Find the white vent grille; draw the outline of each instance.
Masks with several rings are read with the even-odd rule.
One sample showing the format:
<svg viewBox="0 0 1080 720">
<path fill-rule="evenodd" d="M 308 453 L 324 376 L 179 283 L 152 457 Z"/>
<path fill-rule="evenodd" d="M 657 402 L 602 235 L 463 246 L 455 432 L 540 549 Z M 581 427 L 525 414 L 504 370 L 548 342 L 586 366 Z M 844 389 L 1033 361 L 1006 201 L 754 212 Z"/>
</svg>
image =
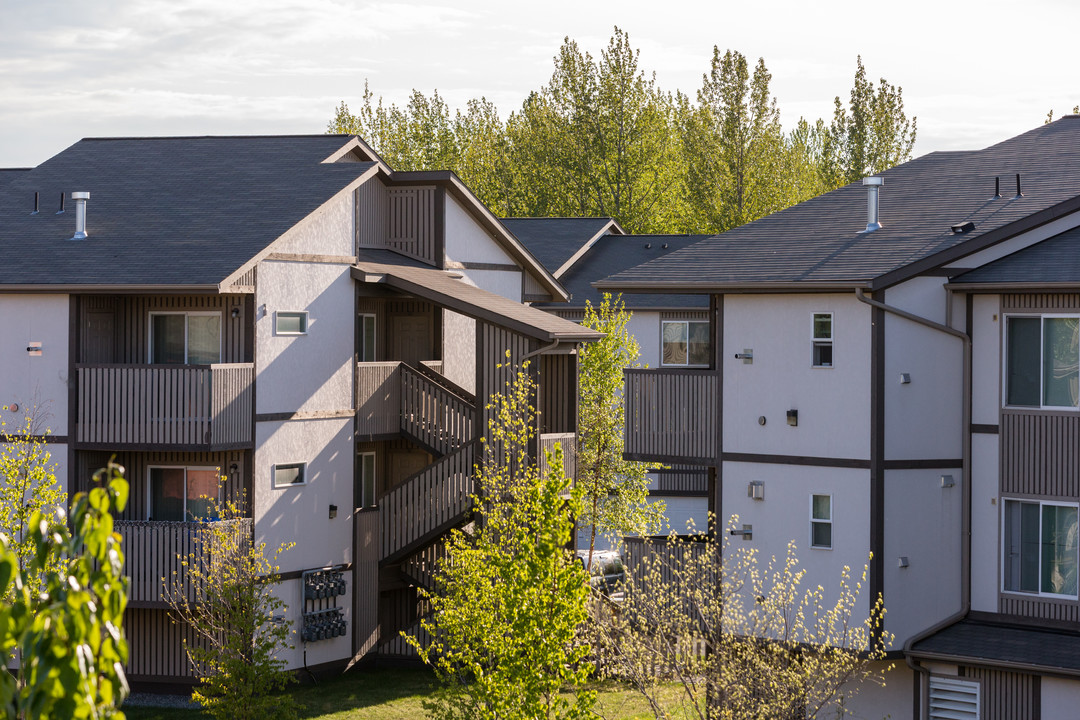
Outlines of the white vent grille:
<svg viewBox="0 0 1080 720">
<path fill-rule="evenodd" d="M 937 677 L 931 677 L 929 686 L 930 698 L 930 707 L 929 714 L 930 720 L 980 720 L 980 683 L 949 678 Z"/>
</svg>

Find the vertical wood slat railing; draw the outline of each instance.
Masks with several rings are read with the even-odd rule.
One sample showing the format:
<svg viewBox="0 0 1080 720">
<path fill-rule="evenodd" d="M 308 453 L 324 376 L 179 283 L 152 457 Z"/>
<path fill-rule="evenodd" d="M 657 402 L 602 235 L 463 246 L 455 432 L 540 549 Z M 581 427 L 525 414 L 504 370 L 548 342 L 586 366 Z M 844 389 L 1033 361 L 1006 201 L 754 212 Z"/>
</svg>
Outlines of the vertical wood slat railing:
<svg viewBox="0 0 1080 720">
<path fill-rule="evenodd" d="M 402 362 L 400 370 L 401 392 L 401 431 L 442 455 L 451 453 L 468 443 L 473 438 L 475 408 L 472 399 L 455 392 L 449 384 L 438 381 L 435 373 L 421 371 Z"/>
<path fill-rule="evenodd" d="M 478 441 L 473 440 L 400 483 L 379 499 L 380 522 L 382 534 L 381 562 L 392 562 L 407 556 L 458 523 L 470 508 L 474 489 L 474 470 Z"/>
<path fill-rule="evenodd" d="M 399 376 L 401 363 L 397 360 L 388 362 L 365 362 L 357 364 L 357 437 L 361 438 L 374 436 L 397 435 L 401 429 L 401 382 Z"/>
<path fill-rule="evenodd" d="M 708 473 L 705 467 L 685 465 L 674 465 L 664 469 L 655 469 L 650 472 L 657 477 L 656 487 L 652 492 L 656 494 L 674 493 L 679 494 L 707 495 L 708 483 Z"/>
<path fill-rule="evenodd" d="M 566 476 L 572 482 L 576 480 L 577 464 L 577 437 L 575 433 L 546 433 L 540 435 L 538 466 L 542 474 L 548 473 L 547 454 L 554 451 L 555 445 L 559 444 L 563 454 L 563 470 Z"/>
<path fill-rule="evenodd" d="M 624 454 L 637 459 L 714 461 L 717 453 L 717 435 L 720 395 L 719 377 L 715 372 L 706 370 L 659 370 L 625 369 L 624 407 L 625 411 Z"/>
<path fill-rule="evenodd" d="M 188 572 L 185 563 L 195 551 L 205 554 L 205 550 L 197 540 L 197 535 L 220 523 L 151 521 L 118 521 L 114 522 L 114 531 L 121 536 L 121 548 L 125 558 L 124 573 L 129 579 L 129 602 L 145 606 L 165 606 L 162 593 L 173 586 L 174 577 L 186 590 L 188 600 L 194 602 L 197 598 L 197 589 L 188 580 Z M 226 521 L 233 526 L 229 529 L 235 533 L 238 545 L 251 534 L 253 521 L 249 519 Z M 209 561 L 210 557 L 200 557 L 197 561 Z"/>
<path fill-rule="evenodd" d="M 251 442 L 252 386 L 254 376 L 254 364 L 187 365 L 77 365 L 78 395 L 77 439 L 81 443 L 114 444 L 207 446 L 240 445 Z"/>
</svg>

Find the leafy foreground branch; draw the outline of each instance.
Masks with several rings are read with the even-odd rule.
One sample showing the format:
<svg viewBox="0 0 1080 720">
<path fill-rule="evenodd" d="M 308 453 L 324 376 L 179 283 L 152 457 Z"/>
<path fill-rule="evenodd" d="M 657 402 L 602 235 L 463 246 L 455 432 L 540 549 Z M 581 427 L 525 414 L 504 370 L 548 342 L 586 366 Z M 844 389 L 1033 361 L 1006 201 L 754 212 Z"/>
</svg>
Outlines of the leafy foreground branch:
<svg viewBox="0 0 1080 720">
<path fill-rule="evenodd" d="M 11 549 L 6 535 L 0 537 L 0 593 L 5 599 L 0 606 L 0 650 L 5 658 L 18 657 L 15 673 L 0 672 L 0 710 L 4 717 L 28 720 L 42 718 L 124 718 L 117 708 L 129 691 L 123 668 L 129 651 L 122 630 L 122 618 L 127 602 L 127 580 L 122 575 L 123 560 L 119 536 L 113 532 L 112 511 L 122 511 L 128 499 L 128 483 L 123 479 L 121 466 L 111 464 L 95 475 L 96 486 L 89 492 L 75 495 L 69 519 L 62 506 L 39 510 L 29 519 L 25 543 L 33 552 L 25 561 L 25 575 L 20 569 L 20 557 Z"/>
<path fill-rule="evenodd" d="M 535 435 L 535 413 L 529 399 L 537 395 L 526 364 L 504 394 L 495 396 L 488 408 L 493 413 L 484 442 L 483 461 L 476 474 L 475 519 L 470 530 L 455 530 L 448 539 L 446 559 L 438 566 L 436 592 L 420 591 L 433 612 L 421 627 L 432 639 L 427 647 L 415 638 L 407 638 L 425 663 L 433 666 L 444 688 L 426 707 L 437 719 L 592 718 L 596 692 L 584 689 L 593 669 L 587 658 L 589 650 L 578 634 L 588 621 L 586 574 L 568 549 L 573 533 L 572 517 L 581 504 L 564 473 L 561 447 L 547 460 L 548 473 L 541 473 L 527 450 Z"/>
<path fill-rule="evenodd" d="M 646 697 L 657 718 L 796 720 L 820 717 L 841 707 L 867 682 L 882 683 L 880 664 L 893 637 L 881 629 L 885 610 L 879 597 L 863 620 L 857 604 L 867 570 L 857 580 L 845 565 L 837 589 L 827 593 L 822 586 L 804 587 L 806 570 L 799 567 L 794 543 L 789 543 L 786 558 L 772 558 L 764 568 L 755 549 L 733 546 L 726 535 L 720 544 L 710 537 L 681 538 L 673 535 L 664 542 L 644 542 L 644 559 L 627 580 L 624 603 L 607 605 L 601 613 L 596 644 L 603 675 L 627 681 Z M 681 688 L 681 702 L 671 704 L 671 687 Z"/>
</svg>

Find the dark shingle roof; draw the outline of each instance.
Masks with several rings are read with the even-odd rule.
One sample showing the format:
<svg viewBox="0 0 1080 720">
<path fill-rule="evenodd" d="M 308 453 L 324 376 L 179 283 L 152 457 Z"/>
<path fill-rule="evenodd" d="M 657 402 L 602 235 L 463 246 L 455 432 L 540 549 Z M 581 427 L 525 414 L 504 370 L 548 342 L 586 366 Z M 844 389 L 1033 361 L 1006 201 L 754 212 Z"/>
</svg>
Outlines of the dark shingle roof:
<svg viewBox="0 0 1080 720">
<path fill-rule="evenodd" d="M 915 657 L 959 660 L 989 665 L 1000 663 L 1015 663 L 1036 668 L 1067 672 L 1071 674 L 1080 673 L 1080 633 L 1063 629 L 1054 629 L 1043 626 L 1010 623 L 1004 620 L 980 619 L 969 617 L 947 627 L 920 641 L 914 643 L 907 653 Z"/>
<path fill-rule="evenodd" d="M 501 218 L 502 222 L 550 272 L 554 273 L 587 242 L 601 232 L 612 222 L 611 218 Z"/>
<path fill-rule="evenodd" d="M 348 136 L 302 136 L 140 138 L 84 139 L 29 172 L 22 172 L 0 186 L 0 285 L 210 285 L 218 283 L 372 167 L 372 163 L 321 163 L 348 142 Z M 90 191 L 87 209 L 88 240 L 69 241 L 74 231 L 73 191 Z M 67 195 L 67 213 L 56 215 L 60 193 Z M 40 192 L 41 213 L 31 216 L 34 192 Z"/>
<path fill-rule="evenodd" d="M 663 257 L 694 244 L 709 236 L 703 235 L 609 235 L 601 237 L 560 279 L 562 283 L 572 295 L 569 304 L 542 304 L 545 308 L 558 309 L 570 307 L 584 307 L 586 299 L 594 305 L 601 301 L 602 292 L 593 287 L 592 282 L 657 258 Z M 709 296 L 705 294 L 693 295 L 653 294 L 624 294 L 623 299 L 627 309 L 674 308 L 709 308 Z"/>
<path fill-rule="evenodd" d="M 1024 283 L 1038 284 L 1047 283 L 1080 283 L 1080 228 L 1074 228 L 993 262 L 953 278 L 951 283 L 983 283 L 987 284 Z"/>
<path fill-rule="evenodd" d="M 866 189 L 855 183 L 701 242 L 686 249 L 618 274 L 606 281 L 613 286 L 645 288 L 651 285 L 703 288 L 770 283 L 864 283 L 957 246 L 979 247 L 979 240 L 1008 226 L 1080 195 L 1080 117 L 1067 117 L 980 151 L 932 153 L 885 172 L 880 201 L 882 230 L 867 234 L 858 234 L 866 225 Z M 974 232 L 953 235 L 950 226 L 966 221 L 975 223 Z M 1015 173 L 1021 173 L 1024 197 L 1015 198 Z M 1003 198 L 994 198 L 994 176 L 1001 176 Z"/>
</svg>

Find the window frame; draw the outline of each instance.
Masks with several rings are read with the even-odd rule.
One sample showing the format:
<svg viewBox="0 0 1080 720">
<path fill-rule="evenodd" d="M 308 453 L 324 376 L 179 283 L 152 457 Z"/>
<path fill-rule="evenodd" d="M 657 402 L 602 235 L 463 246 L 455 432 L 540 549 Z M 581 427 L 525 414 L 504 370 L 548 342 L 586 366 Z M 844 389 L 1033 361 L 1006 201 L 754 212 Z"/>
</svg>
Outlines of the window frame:
<svg viewBox="0 0 1080 720">
<path fill-rule="evenodd" d="M 188 471 L 214 471 L 218 478 L 218 492 L 216 502 L 221 502 L 223 489 L 221 479 L 223 474 L 221 466 L 215 466 L 159 464 L 145 465 L 146 499 L 146 510 L 145 515 L 147 521 L 162 522 L 204 522 L 200 520 L 187 520 L 188 484 Z M 181 521 L 153 520 L 153 487 L 151 475 L 152 470 L 174 470 L 179 469 L 184 471 L 183 514 L 185 519 Z"/>
<path fill-rule="evenodd" d="M 692 319 L 662 319 L 660 327 L 660 366 L 672 368 L 689 368 L 694 369 L 709 368 L 711 363 L 707 362 L 702 364 L 690 363 L 690 324 L 702 324 L 708 327 L 710 324 L 710 320 Z M 670 324 L 680 324 L 685 326 L 686 330 L 686 363 L 668 363 L 664 361 L 665 327 Z M 709 352 L 712 353 L 711 342 L 711 328 L 710 333 Z"/>
<path fill-rule="evenodd" d="M 284 462 L 271 464 L 271 485 L 273 490 L 281 490 L 306 486 L 308 483 L 307 462 Z M 276 475 L 279 468 L 295 468 L 299 468 L 300 474 L 301 482 L 294 482 L 286 484 L 278 484 Z"/>
<path fill-rule="evenodd" d="M 376 314 L 372 313 L 358 313 L 357 354 L 357 362 L 377 362 L 378 344 L 378 318 Z M 371 356 L 370 360 L 364 358 L 367 349 L 366 340 L 366 330 L 365 323 L 370 319 L 373 326 Z"/>
<path fill-rule="evenodd" d="M 1080 396 L 1077 404 L 1062 406 L 1044 404 L 1045 390 L 1045 319 L 1076 319 L 1080 324 L 1080 314 L 1076 313 L 1060 312 L 1038 313 L 1017 312 L 1003 315 L 1002 347 L 1001 356 L 1001 393 L 1002 407 L 1007 409 L 1063 411 L 1080 411 Z M 1010 321 L 1015 318 L 1026 318 L 1039 319 L 1040 336 L 1039 341 L 1039 405 L 1018 405 L 1009 403 L 1009 363 Z"/>
<path fill-rule="evenodd" d="M 283 311 L 279 310 L 274 312 L 274 335 L 290 337 L 301 336 L 307 335 L 309 330 L 309 312 L 305 310 L 303 311 Z M 299 318 L 302 330 L 298 331 L 283 331 L 278 328 L 278 319 L 283 316 L 295 316 Z"/>
<path fill-rule="evenodd" d="M 999 499 L 1000 511 L 1000 522 L 999 526 L 1000 540 L 999 544 L 1000 560 L 999 564 L 1000 584 L 1000 592 L 1023 597 L 1031 598 L 1035 597 L 1060 600 L 1080 600 L 1080 576 L 1077 583 L 1077 594 L 1071 594 L 1044 592 L 1042 588 L 1043 554 L 1042 556 L 1043 507 L 1047 506 L 1072 508 L 1077 510 L 1078 520 L 1078 527 L 1080 527 L 1080 502 L 1070 502 L 1047 499 L 1004 496 Z M 1005 566 L 1007 537 L 1005 529 L 1006 517 L 1006 509 L 1009 501 L 1039 505 L 1039 556 L 1037 561 L 1038 571 L 1038 591 L 1029 591 L 1006 588 L 1006 570 Z M 1078 543 L 1077 554 L 1077 570 L 1080 575 L 1080 543 Z"/>
<path fill-rule="evenodd" d="M 833 312 L 829 311 L 813 311 L 811 315 L 811 367 L 817 369 L 832 369 L 835 365 L 834 345 L 835 337 L 835 316 Z M 829 319 L 829 334 L 828 338 L 818 338 L 816 335 L 816 324 L 819 316 L 827 316 Z M 830 349 L 831 362 L 827 364 L 816 363 L 816 351 L 818 347 L 823 347 L 827 345 Z"/>
<path fill-rule="evenodd" d="M 833 495 L 829 493 L 812 492 L 809 497 L 809 545 L 811 549 L 820 550 L 832 550 L 835 544 L 833 540 L 834 518 L 834 510 Z M 814 544 L 814 528 L 815 524 L 827 524 L 830 529 L 830 545 L 818 545 Z M 814 514 L 814 499 L 818 497 L 827 497 L 829 500 L 829 518 L 816 518 Z"/>
<path fill-rule="evenodd" d="M 377 507 L 377 453 L 374 451 L 362 451 L 358 453 L 359 484 L 361 494 L 359 508 L 366 509 L 372 509 Z M 370 478 L 371 492 L 370 500 L 367 496 L 367 490 L 368 480 L 365 473 L 365 460 L 370 456 L 371 460 L 371 467 L 372 477 Z"/>
<path fill-rule="evenodd" d="M 160 311 L 154 310 L 148 312 L 147 357 L 149 364 L 175 365 L 172 363 L 162 363 L 154 357 L 154 316 L 179 315 L 184 317 L 184 361 L 181 365 L 189 366 L 193 365 L 189 361 L 189 345 L 190 335 L 188 317 L 211 317 L 215 316 L 219 318 L 218 345 L 218 361 L 209 365 L 222 363 L 224 336 L 224 313 L 220 311 L 178 311 L 166 310 Z M 197 366 L 205 366 L 209 364 L 193 364 Z"/>
</svg>

